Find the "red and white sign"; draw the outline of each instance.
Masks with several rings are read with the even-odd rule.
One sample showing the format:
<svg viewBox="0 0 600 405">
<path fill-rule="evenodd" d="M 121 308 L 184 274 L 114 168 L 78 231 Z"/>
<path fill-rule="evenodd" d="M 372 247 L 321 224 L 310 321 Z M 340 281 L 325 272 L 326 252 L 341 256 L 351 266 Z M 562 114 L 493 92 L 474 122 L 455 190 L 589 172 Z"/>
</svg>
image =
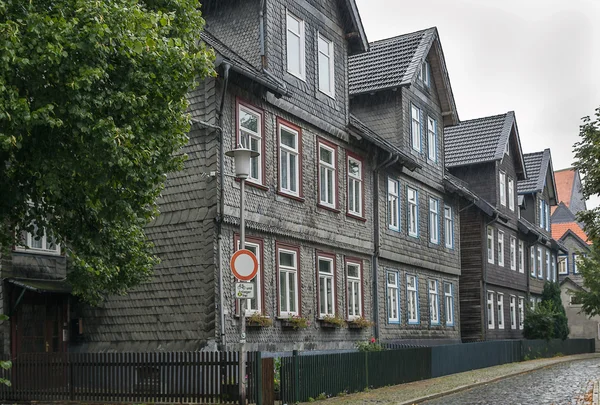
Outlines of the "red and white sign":
<svg viewBox="0 0 600 405">
<path fill-rule="evenodd" d="M 235 252 L 232 257 L 230 262 L 230 266 L 234 276 L 241 281 L 249 281 L 253 279 L 256 275 L 258 271 L 258 261 L 254 253 L 246 249 L 242 249 Z"/>
</svg>

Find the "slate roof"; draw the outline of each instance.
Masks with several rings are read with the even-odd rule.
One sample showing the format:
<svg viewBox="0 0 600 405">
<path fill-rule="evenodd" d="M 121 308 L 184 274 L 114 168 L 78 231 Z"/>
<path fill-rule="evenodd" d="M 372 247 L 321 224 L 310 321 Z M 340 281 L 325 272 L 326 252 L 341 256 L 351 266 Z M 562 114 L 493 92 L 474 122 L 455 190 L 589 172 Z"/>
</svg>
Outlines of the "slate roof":
<svg viewBox="0 0 600 405">
<path fill-rule="evenodd" d="M 546 149 L 542 151 L 523 155 L 528 176 L 526 180 L 521 180 L 517 182 L 517 192 L 520 194 L 526 194 L 540 192 L 543 190 L 550 170 L 551 175 L 553 172 L 551 158 L 550 149 Z M 550 180 L 552 184 L 548 186 L 551 187 L 551 192 L 556 199 L 556 188 L 554 182 L 554 177 L 550 175 Z"/>
<path fill-rule="evenodd" d="M 273 92 L 276 96 L 287 96 L 291 95 L 285 84 L 271 75 L 268 75 L 254 67 L 250 62 L 246 60 L 217 38 L 208 31 L 204 30 L 200 34 L 201 39 L 221 57 L 216 59 L 216 66 L 224 61 L 228 62 L 233 70 L 263 85 Z"/>
<path fill-rule="evenodd" d="M 421 167 L 415 159 L 372 130 L 355 116 L 351 114 L 350 117 L 350 126 L 359 132 L 361 136 L 365 138 L 368 141 L 388 152 L 393 154 L 398 157 L 402 164 L 411 170 Z"/>
<path fill-rule="evenodd" d="M 563 202 L 568 208 L 571 201 L 571 197 L 575 179 L 576 172 L 574 168 L 569 168 L 558 171 L 555 171 L 554 176 L 557 189 L 558 196 L 557 197 L 558 201 Z"/>
<path fill-rule="evenodd" d="M 349 58 L 349 94 L 359 94 L 397 87 L 411 83 L 412 79 L 420 66 L 427 52 L 436 33 L 435 27 L 382 40 L 371 43 L 369 51 Z"/>
<path fill-rule="evenodd" d="M 447 167 L 455 167 L 498 160 L 503 158 L 513 124 L 515 120 L 514 112 L 511 111 L 503 114 L 463 121 L 457 125 L 444 128 L 445 152 L 445 161 Z"/>
</svg>

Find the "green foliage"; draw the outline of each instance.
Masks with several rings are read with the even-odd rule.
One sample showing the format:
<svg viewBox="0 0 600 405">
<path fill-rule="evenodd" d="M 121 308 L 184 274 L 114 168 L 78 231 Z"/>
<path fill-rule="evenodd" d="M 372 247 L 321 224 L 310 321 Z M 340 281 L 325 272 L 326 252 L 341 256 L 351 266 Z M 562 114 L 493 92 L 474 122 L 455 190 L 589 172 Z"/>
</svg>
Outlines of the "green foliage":
<svg viewBox="0 0 600 405">
<path fill-rule="evenodd" d="M 573 295 L 576 300 L 581 303 L 583 312 L 590 317 L 600 315 L 600 241 L 593 244 L 590 248 L 590 252 L 587 257 L 580 256 L 580 260 L 578 263 L 578 270 L 583 278 L 583 284 L 584 290 L 574 291 Z"/>
<path fill-rule="evenodd" d="M 346 321 L 341 317 L 337 315 L 335 316 L 330 316 L 328 315 L 324 317 L 322 321 L 329 324 L 333 325 L 339 328 L 342 328 L 346 326 Z"/>
<path fill-rule="evenodd" d="M 311 324 L 310 323 L 307 318 L 297 315 L 293 315 L 285 319 L 285 322 L 289 325 L 295 330 L 308 328 L 307 327 Z"/>
<path fill-rule="evenodd" d="M 383 351 L 384 349 L 381 344 L 379 344 L 375 338 L 372 338 L 368 341 L 358 341 L 355 345 L 359 352 L 366 352 Z"/>
<path fill-rule="evenodd" d="M 327 395 L 323 392 L 319 394 L 316 399 L 319 400 L 323 400 L 327 399 Z"/>
<path fill-rule="evenodd" d="M 554 317 L 554 329 L 553 338 L 557 338 L 563 340 L 567 339 L 569 334 L 568 320 L 566 314 L 566 312 L 562 303 L 561 295 L 560 284 L 556 282 L 546 282 L 541 296 L 543 302 L 551 302 L 555 312 Z"/>
<path fill-rule="evenodd" d="M 15 228 L 34 232 L 33 220 L 39 225 L 38 237 L 45 230 L 58 241 L 69 258 L 70 278 L 74 293 L 95 304 L 106 294 L 121 294 L 149 277 L 157 260 L 142 229 L 157 215 L 156 202 L 168 173 L 182 168 L 186 157 L 179 151 L 186 142 L 190 124 L 185 96 L 195 85 L 195 80 L 213 74 L 213 54 L 198 41 L 198 34 L 204 25 L 198 0 L 120 0 L 102 1 L 72 0 L 0 0 L 0 191 L 0 247 L 17 244 Z"/>
<path fill-rule="evenodd" d="M 363 316 L 362 316 L 348 322 L 347 324 L 352 327 L 357 328 L 361 328 L 361 329 L 373 326 L 374 324 L 373 322 L 367 319 Z"/>
<path fill-rule="evenodd" d="M 309 403 L 315 402 L 315 399 L 313 397 L 309 397 L 308 400 Z"/>
<path fill-rule="evenodd" d="M 255 325 L 263 327 L 267 327 L 272 325 L 273 323 L 272 319 L 257 312 L 248 317 L 246 322 L 250 325 Z"/>
<path fill-rule="evenodd" d="M 555 329 L 554 321 L 556 312 L 551 301 L 543 301 L 532 310 L 530 309 L 525 310 L 527 311 L 524 322 L 523 336 L 527 339 L 543 339 L 548 341 L 554 337 Z"/>
<path fill-rule="evenodd" d="M 276 392 L 280 392 L 281 388 L 281 358 L 275 358 L 274 361 L 274 391 Z"/>
</svg>

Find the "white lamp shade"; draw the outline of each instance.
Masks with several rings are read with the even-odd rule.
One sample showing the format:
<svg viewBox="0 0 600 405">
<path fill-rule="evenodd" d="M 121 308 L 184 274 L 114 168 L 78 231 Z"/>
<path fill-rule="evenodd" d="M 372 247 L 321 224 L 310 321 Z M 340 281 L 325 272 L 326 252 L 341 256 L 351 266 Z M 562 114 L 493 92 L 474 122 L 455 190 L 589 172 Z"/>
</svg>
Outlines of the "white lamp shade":
<svg viewBox="0 0 600 405">
<path fill-rule="evenodd" d="M 259 153 L 239 146 L 235 149 L 227 152 L 225 154 L 230 157 L 234 157 L 235 169 L 235 174 L 237 178 L 244 179 L 248 178 L 250 172 L 250 168 L 251 158 L 259 156 Z"/>
</svg>

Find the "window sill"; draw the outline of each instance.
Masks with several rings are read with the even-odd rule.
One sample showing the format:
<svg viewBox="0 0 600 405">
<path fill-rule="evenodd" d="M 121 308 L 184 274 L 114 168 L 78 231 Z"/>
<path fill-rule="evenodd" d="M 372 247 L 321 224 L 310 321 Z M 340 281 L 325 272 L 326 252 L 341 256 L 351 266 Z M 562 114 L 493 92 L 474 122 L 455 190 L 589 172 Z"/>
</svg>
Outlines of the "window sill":
<svg viewBox="0 0 600 405">
<path fill-rule="evenodd" d="M 55 251 L 41 250 L 33 248 L 15 248 L 14 247 L 13 252 L 27 254 L 31 254 L 48 256 L 57 257 L 63 257 L 65 256 L 61 253 Z"/>
<path fill-rule="evenodd" d="M 328 211 L 336 213 L 340 213 L 341 211 L 339 209 L 331 207 L 321 204 L 317 204 L 317 207 Z"/>
<path fill-rule="evenodd" d="M 358 215 L 347 212 L 346 215 L 347 217 L 355 219 L 360 221 L 365 222 L 367 221 L 366 218 L 359 216 Z"/>
<path fill-rule="evenodd" d="M 269 187 L 266 186 L 252 181 L 246 180 L 245 185 L 265 191 L 269 191 Z M 237 177 L 235 180 L 236 182 L 240 182 L 240 181 Z"/>
<path fill-rule="evenodd" d="M 306 200 L 302 197 L 289 194 L 280 190 L 278 190 L 277 193 L 277 195 L 288 198 L 292 200 L 293 200 L 304 203 L 303 202 Z"/>
</svg>

